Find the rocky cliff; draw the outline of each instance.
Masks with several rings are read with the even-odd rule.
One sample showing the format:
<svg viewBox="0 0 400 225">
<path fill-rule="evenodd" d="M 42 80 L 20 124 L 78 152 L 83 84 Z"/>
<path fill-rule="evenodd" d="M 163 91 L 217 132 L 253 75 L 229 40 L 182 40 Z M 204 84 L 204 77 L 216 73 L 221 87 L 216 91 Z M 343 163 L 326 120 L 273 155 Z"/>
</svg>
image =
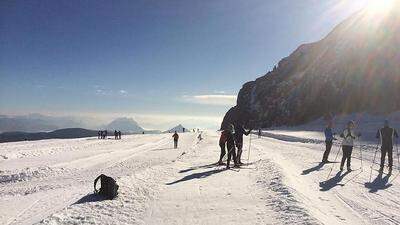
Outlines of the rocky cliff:
<svg viewBox="0 0 400 225">
<path fill-rule="evenodd" d="M 252 122 L 251 126 L 264 127 L 287 125 L 298 125 L 325 116 L 335 114 L 344 114 L 356 112 L 367 112 L 375 114 L 383 114 L 392 112 L 400 109 L 400 3 L 396 4 L 390 11 L 383 13 L 372 12 L 366 9 L 356 13 L 333 29 L 324 39 L 314 43 L 301 45 L 289 56 L 281 60 L 274 69 L 258 79 L 244 84 L 238 95 L 237 105 L 228 111 L 222 124 L 222 128 L 228 124 L 237 121 L 245 123 Z"/>
</svg>

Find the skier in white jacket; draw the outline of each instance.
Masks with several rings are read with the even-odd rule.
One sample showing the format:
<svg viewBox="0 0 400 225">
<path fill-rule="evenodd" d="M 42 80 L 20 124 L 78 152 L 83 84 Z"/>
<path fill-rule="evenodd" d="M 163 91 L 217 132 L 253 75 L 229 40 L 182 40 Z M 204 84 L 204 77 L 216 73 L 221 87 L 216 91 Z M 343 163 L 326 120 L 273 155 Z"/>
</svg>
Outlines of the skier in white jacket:
<svg viewBox="0 0 400 225">
<path fill-rule="evenodd" d="M 347 160 L 347 171 L 351 173 L 351 157 L 354 144 L 354 141 L 356 138 L 361 136 L 361 134 L 355 134 L 354 127 L 355 129 L 355 124 L 353 121 L 349 121 L 347 124 L 346 128 L 342 133 L 340 136 L 343 138 L 342 145 L 343 154 L 340 167 L 340 171 L 343 171 L 344 164 Z"/>
</svg>

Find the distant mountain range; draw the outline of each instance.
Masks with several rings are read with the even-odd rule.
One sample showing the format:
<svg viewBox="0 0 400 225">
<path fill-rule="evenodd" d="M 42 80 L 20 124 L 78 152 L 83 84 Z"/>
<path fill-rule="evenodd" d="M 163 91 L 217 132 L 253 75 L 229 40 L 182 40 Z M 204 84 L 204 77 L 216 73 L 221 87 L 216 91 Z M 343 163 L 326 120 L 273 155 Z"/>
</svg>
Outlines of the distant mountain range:
<svg viewBox="0 0 400 225">
<path fill-rule="evenodd" d="M 47 132 L 52 131 L 58 129 L 79 127 L 91 129 L 96 129 L 96 120 L 89 118 L 65 117 L 61 117 L 49 116 L 38 114 L 28 114 L 30 115 L 16 116 L 12 116 L 0 115 L 0 132 L 13 132 L 17 131 L 22 132 Z"/>
<path fill-rule="evenodd" d="M 74 138 L 93 137 L 98 135 L 98 131 L 79 128 L 66 128 L 68 129 L 63 129 L 57 130 L 50 132 L 40 132 L 36 133 L 18 132 L 9 132 L 1 133 L 0 136 L 0 143 L 7 142 L 12 142 L 29 140 L 30 141 L 34 140 L 53 139 L 63 139 Z"/>
<path fill-rule="evenodd" d="M 221 126 L 223 128 L 234 122 L 252 123 L 248 126 L 268 127 L 288 125 L 293 126 L 306 123 L 322 117 L 329 118 L 333 115 L 342 115 L 363 112 L 379 115 L 383 115 L 400 110 L 400 17 L 400 1 L 396 1 L 390 12 L 381 14 L 365 9 L 351 16 L 333 29 L 327 36 L 318 42 L 301 45 L 291 54 L 282 60 L 269 72 L 263 76 L 244 84 L 238 95 L 237 105 L 228 111 Z"/>
<path fill-rule="evenodd" d="M 103 129 L 112 130 L 119 130 L 125 133 L 140 133 L 145 131 L 137 122 L 130 118 L 118 118 L 105 125 L 102 125 L 101 122 L 89 117 L 63 117 L 49 116 L 38 114 L 28 114 L 30 115 L 18 116 L 12 116 L 0 115 L 0 133 L 7 132 L 26 132 L 30 133 L 35 132 L 48 132 L 53 131 L 58 129 L 73 128 L 78 128 L 76 127 L 92 130 L 105 130 Z"/>
</svg>

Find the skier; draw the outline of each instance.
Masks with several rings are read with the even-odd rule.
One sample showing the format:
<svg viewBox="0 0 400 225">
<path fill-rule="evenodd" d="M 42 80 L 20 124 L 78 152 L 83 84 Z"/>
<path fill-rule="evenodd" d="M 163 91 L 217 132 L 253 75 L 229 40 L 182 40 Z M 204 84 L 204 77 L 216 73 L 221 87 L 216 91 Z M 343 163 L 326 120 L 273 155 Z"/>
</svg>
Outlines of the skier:
<svg viewBox="0 0 400 225">
<path fill-rule="evenodd" d="M 234 131 L 235 130 L 233 125 L 230 125 L 228 129 L 226 131 L 226 139 L 228 154 L 227 160 L 227 164 L 226 168 L 229 169 L 230 167 L 230 163 L 231 159 L 233 159 L 234 165 L 234 167 L 239 167 L 239 166 L 235 150 L 235 138 L 233 133 Z"/>
<path fill-rule="evenodd" d="M 351 166 L 351 157 L 354 144 L 354 140 L 358 137 L 362 136 L 361 135 L 360 133 L 356 135 L 354 131 L 355 125 L 354 121 L 349 121 L 345 130 L 341 133 L 340 137 L 342 137 L 343 138 L 342 145 L 343 154 L 340 167 L 340 171 L 343 171 L 344 164 L 347 159 L 347 171 L 350 172 L 352 171 Z"/>
<path fill-rule="evenodd" d="M 237 157 L 237 162 L 239 165 L 242 164 L 241 159 L 243 144 L 243 135 L 244 135 L 248 136 L 251 132 L 252 131 L 250 128 L 250 130 L 246 132 L 242 125 L 238 124 L 236 124 L 236 125 L 234 128 L 235 132 L 234 137 L 235 137 L 236 147 L 238 148 Z"/>
<path fill-rule="evenodd" d="M 261 138 L 262 134 L 262 132 L 261 127 L 258 131 L 258 138 Z"/>
<path fill-rule="evenodd" d="M 101 131 L 98 131 L 98 139 L 100 139 L 102 135 Z"/>
<path fill-rule="evenodd" d="M 202 139 L 202 133 L 199 133 L 198 137 L 197 137 L 199 142 L 202 141 L 203 137 Z"/>
<path fill-rule="evenodd" d="M 223 165 L 223 161 L 222 160 L 226 153 L 225 146 L 226 146 L 227 138 L 227 134 L 228 136 L 227 132 L 229 131 L 224 130 L 223 132 L 222 130 L 219 141 L 219 145 L 221 149 L 220 158 L 218 162 L 218 165 Z"/>
<path fill-rule="evenodd" d="M 172 137 L 173 137 L 174 143 L 174 149 L 177 149 L 178 148 L 178 144 L 179 136 L 177 132 L 178 131 L 175 131 Z"/>
<path fill-rule="evenodd" d="M 118 133 L 115 129 L 114 134 L 114 138 L 117 139 L 118 139 Z"/>
<path fill-rule="evenodd" d="M 118 139 L 121 139 L 122 134 L 121 131 L 118 131 L 117 136 L 118 134 Z"/>
<path fill-rule="evenodd" d="M 389 174 L 393 173 L 392 172 L 393 162 L 393 148 L 394 138 L 398 138 L 399 137 L 397 131 L 389 126 L 389 121 L 385 119 L 384 126 L 384 127 L 378 130 L 376 136 L 376 138 L 380 138 L 381 142 L 381 160 L 379 172 L 381 174 L 383 173 L 386 155 L 387 154 L 388 155 L 389 167 Z"/>
<path fill-rule="evenodd" d="M 323 155 L 322 163 L 327 163 L 329 162 L 328 158 L 333 144 L 333 140 L 338 140 L 333 136 L 336 134 L 334 134 L 332 129 L 333 125 L 332 121 L 328 122 L 327 127 L 326 127 L 324 132 L 325 134 L 325 139 L 326 149 Z"/>
</svg>

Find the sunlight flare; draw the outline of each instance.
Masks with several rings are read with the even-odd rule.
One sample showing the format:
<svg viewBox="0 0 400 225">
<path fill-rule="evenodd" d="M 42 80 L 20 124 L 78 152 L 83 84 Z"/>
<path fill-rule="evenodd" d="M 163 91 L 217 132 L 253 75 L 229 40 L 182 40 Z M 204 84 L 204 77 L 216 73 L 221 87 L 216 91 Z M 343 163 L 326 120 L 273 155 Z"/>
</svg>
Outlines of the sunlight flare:
<svg viewBox="0 0 400 225">
<path fill-rule="evenodd" d="M 369 12 L 374 14 L 379 13 L 377 14 L 385 13 L 391 10 L 394 5 L 395 0 L 373 0 L 368 3 L 367 9 Z"/>
</svg>

